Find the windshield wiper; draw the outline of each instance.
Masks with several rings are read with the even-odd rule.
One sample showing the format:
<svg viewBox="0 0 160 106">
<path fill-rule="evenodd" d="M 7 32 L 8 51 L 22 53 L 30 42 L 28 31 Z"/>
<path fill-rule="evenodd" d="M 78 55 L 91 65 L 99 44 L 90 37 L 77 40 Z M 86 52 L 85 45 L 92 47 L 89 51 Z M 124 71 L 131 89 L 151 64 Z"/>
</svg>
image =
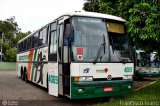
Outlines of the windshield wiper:
<svg viewBox="0 0 160 106">
<path fill-rule="evenodd" d="M 115 50 L 114 51 L 114 52 L 117 56 L 120 61 L 121 62 L 125 64 L 126 63 L 130 61 L 130 59 L 126 57 L 123 57 L 120 52 L 121 51 Z"/>
<path fill-rule="evenodd" d="M 98 59 L 99 59 L 100 55 L 102 50 L 104 50 L 104 54 L 105 54 L 106 44 L 105 37 L 103 33 L 103 41 L 99 48 L 97 52 L 97 54 L 93 62 L 93 64 L 96 64 Z"/>
</svg>

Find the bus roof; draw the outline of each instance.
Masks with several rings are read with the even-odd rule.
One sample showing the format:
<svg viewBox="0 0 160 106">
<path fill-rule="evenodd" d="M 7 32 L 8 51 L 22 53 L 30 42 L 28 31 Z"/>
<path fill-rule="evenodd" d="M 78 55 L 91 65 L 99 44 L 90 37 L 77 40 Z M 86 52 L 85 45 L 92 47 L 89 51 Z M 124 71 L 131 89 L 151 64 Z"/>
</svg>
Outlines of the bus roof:
<svg viewBox="0 0 160 106">
<path fill-rule="evenodd" d="M 81 11 L 83 12 L 79 11 L 75 11 L 77 12 L 70 12 L 63 15 L 76 16 L 83 16 L 90 17 L 103 18 L 107 19 L 120 21 L 125 22 L 125 20 L 120 17 L 115 16 L 107 14 L 98 13 L 94 12 L 89 12 Z"/>
<path fill-rule="evenodd" d="M 63 16 L 80 16 L 89 17 L 102 18 L 106 19 L 119 21 L 124 22 L 126 21 L 123 19 L 123 18 L 111 15 L 107 14 L 97 13 L 93 12 L 89 12 L 81 11 L 83 12 L 79 11 L 74 11 L 76 12 L 70 12 L 60 15 L 61 16 L 55 19 L 55 20 Z M 33 34 L 37 31 L 39 30 L 39 29 L 35 31 L 25 37 L 18 42 L 19 43 L 27 38 Z"/>
</svg>

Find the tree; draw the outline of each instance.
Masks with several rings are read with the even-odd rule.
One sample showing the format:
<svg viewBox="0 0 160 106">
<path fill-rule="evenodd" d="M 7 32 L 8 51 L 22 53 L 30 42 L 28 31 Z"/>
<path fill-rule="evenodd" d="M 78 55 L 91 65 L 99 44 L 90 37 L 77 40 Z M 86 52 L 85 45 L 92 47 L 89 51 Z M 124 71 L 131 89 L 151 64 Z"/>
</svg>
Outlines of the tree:
<svg viewBox="0 0 160 106">
<path fill-rule="evenodd" d="M 22 30 L 18 27 L 17 21 L 16 23 L 15 18 L 16 17 L 12 17 L 10 18 L 9 18 L 5 20 L 4 21 L 0 20 L 0 32 L 2 32 L 4 36 L 3 35 L 3 39 L 0 40 L 0 45 L 2 45 L 3 51 L 3 61 L 7 61 L 12 62 L 16 61 L 17 47 L 17 42 L 24 37 L 29 33 L 31 32 L 24 33 L 20 31 Z"/>
<path fill-rule="evenodd" d="M 99 12 L 99 7 L 100 9 L 99 4 L 99 0 L 93 0 L 95 1 L 91 0 L 86 0 L 89 1 L 84 3 L 85 6 L 82 8 L 85 10 L 90 11 L 93 12 L 91 11 L 98 12 Z"/>
<path fill-rule="evenodd" d="M 151 51 L 156 50 L 160 52 L 160 46 L 156 46 L 156 45 L 160 45 L 160 13 L 159 15 L 160 10 L 159 5 L 160 7 L 160 0 L 134 0 L 130 1 L 124 0 L 115 0 L 117 1 L 109 0 L 98 0 L 94 1 L 88 0 L 87 1 L 84 5 L 83 9 L 87 11 L 90 11 L 90 7 L 91 8 L 95 8 L 95 6 L 90 4 L 97 4 L 94 2 L 98 2 L 98 9 L 95 10 L 97 10 L 101 13 L 110 14 L 122 17 L 125 19 L 126 19 L 126 23 L 128 30 L 128 32 L 131 36 L 137 48 L 141 48 L 147 51 Z M 97 11 L 93 11 L 96 12 L 98 12 Z M 95 9 L 91 9 L 93 10 Z"/>
</svg>

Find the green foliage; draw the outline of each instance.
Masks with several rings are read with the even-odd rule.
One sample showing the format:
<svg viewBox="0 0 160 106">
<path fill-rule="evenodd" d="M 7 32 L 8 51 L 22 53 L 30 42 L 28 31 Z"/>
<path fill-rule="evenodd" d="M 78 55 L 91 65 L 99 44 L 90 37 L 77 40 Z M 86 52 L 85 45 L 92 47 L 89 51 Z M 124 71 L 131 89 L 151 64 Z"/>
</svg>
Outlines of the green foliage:
<svg viewBox="0 0 160 106">
<path fill-rule="evenodd" d="M 18 43 L 18 41 L 25 37 L 25 36 L 30 34 L 32 32 L 22 33 L 24 32 L 19 32 L 16 36 L 15 40 L 16 44 Z M 17 45 L 16 45 L 16 46 L 17 46 Z"/>
<path fill-rule="evenodd" d="M 15 21 L 15 17 L 11 17 L 11 18 L 4 20 L 5 21 L 0 20 L 0 33 L 1 31 L 4 35 L 2 40 L 2 38 L 0 38 L 0 45 L 2 45 L 3 51 L 2 50 L 3 54 L 3 61 L 14 62 L 16 61 L 17 47 L 17 42 L 28 34 L 31 32 L 29 32 L 25 33 L 21 32 L 19 27 L 18 26 L 17 22 Z"/>
<path fill-rule="evenodd" d="M 11 48 L 7 50 L 6 49 L 6 53 L 7 57 L 6 58 L 8 59 L 5 59 L 11 62 L 15 62 L 16 61 L 17 49 L 15 48 Z"/>
<path fill-rule="evenodd" d="M 134 42 L 136 47 L 144 49 L 148 51 L 152 51 L 155 50 L 160 51 L 160 46 L 156 46 L 159 45 L 160 45 L 160 8 L 160 0 L 130 0 L 132 1 L 126 0 L 115 0 L 117 1 L 109 0 L 94 0 L 96 1 L 86 0 L 88 1 L 84 4 L 84 8 L 83 9 L 87 11 L 91 11 L 95 12 L 93 8 L 95 8 L 95 6 L 92 4 L 98 4 L 98 6 L 96 6 L 96 12 L 105 13 L 114 15 L 122 17 L 125 19 L 126 19 L 126 23 L 128 30 L 128 32 L 131 36 Z"/>
<path fill-rule="evenodd" d="M 89 2 L 85 2 L 84 5 L 83 9 L 89 11 L 99 12 L 99 0 L 93 0 L 95 1 L 89 0 L 87 1 Z"/>
</svg>

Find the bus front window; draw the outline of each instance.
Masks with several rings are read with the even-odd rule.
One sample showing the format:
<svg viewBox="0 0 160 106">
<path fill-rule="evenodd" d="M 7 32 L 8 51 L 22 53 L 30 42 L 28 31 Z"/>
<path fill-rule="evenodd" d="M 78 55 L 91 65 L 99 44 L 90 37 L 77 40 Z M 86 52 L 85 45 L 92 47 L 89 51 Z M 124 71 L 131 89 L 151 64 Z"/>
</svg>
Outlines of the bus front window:
<svg viewBox="0 0 160 106">
<path fill-rule="evenodd" d="M 109 50 L 108 37 L 106 27 L 106 25 L 103 19 L 94 18 L 84 17 L 75 17 L 71 18 L 74 20 L 72 22 L 73 26 L 73 36 L 72 49 L 73 59 L 74 61 L 87 62 L 91 62 L 95 61 L 95 57 L 96 59 L 97 57 L 96 62 L 108 62 L 109 60 Z M 102 44 L 106 44 L 102 47 L 101 46 Z M 102 42 L 106 41 L 105 42 L 105 43 Z M 100 56 L 97 56 L 98 55 Z"/>
</svg>

